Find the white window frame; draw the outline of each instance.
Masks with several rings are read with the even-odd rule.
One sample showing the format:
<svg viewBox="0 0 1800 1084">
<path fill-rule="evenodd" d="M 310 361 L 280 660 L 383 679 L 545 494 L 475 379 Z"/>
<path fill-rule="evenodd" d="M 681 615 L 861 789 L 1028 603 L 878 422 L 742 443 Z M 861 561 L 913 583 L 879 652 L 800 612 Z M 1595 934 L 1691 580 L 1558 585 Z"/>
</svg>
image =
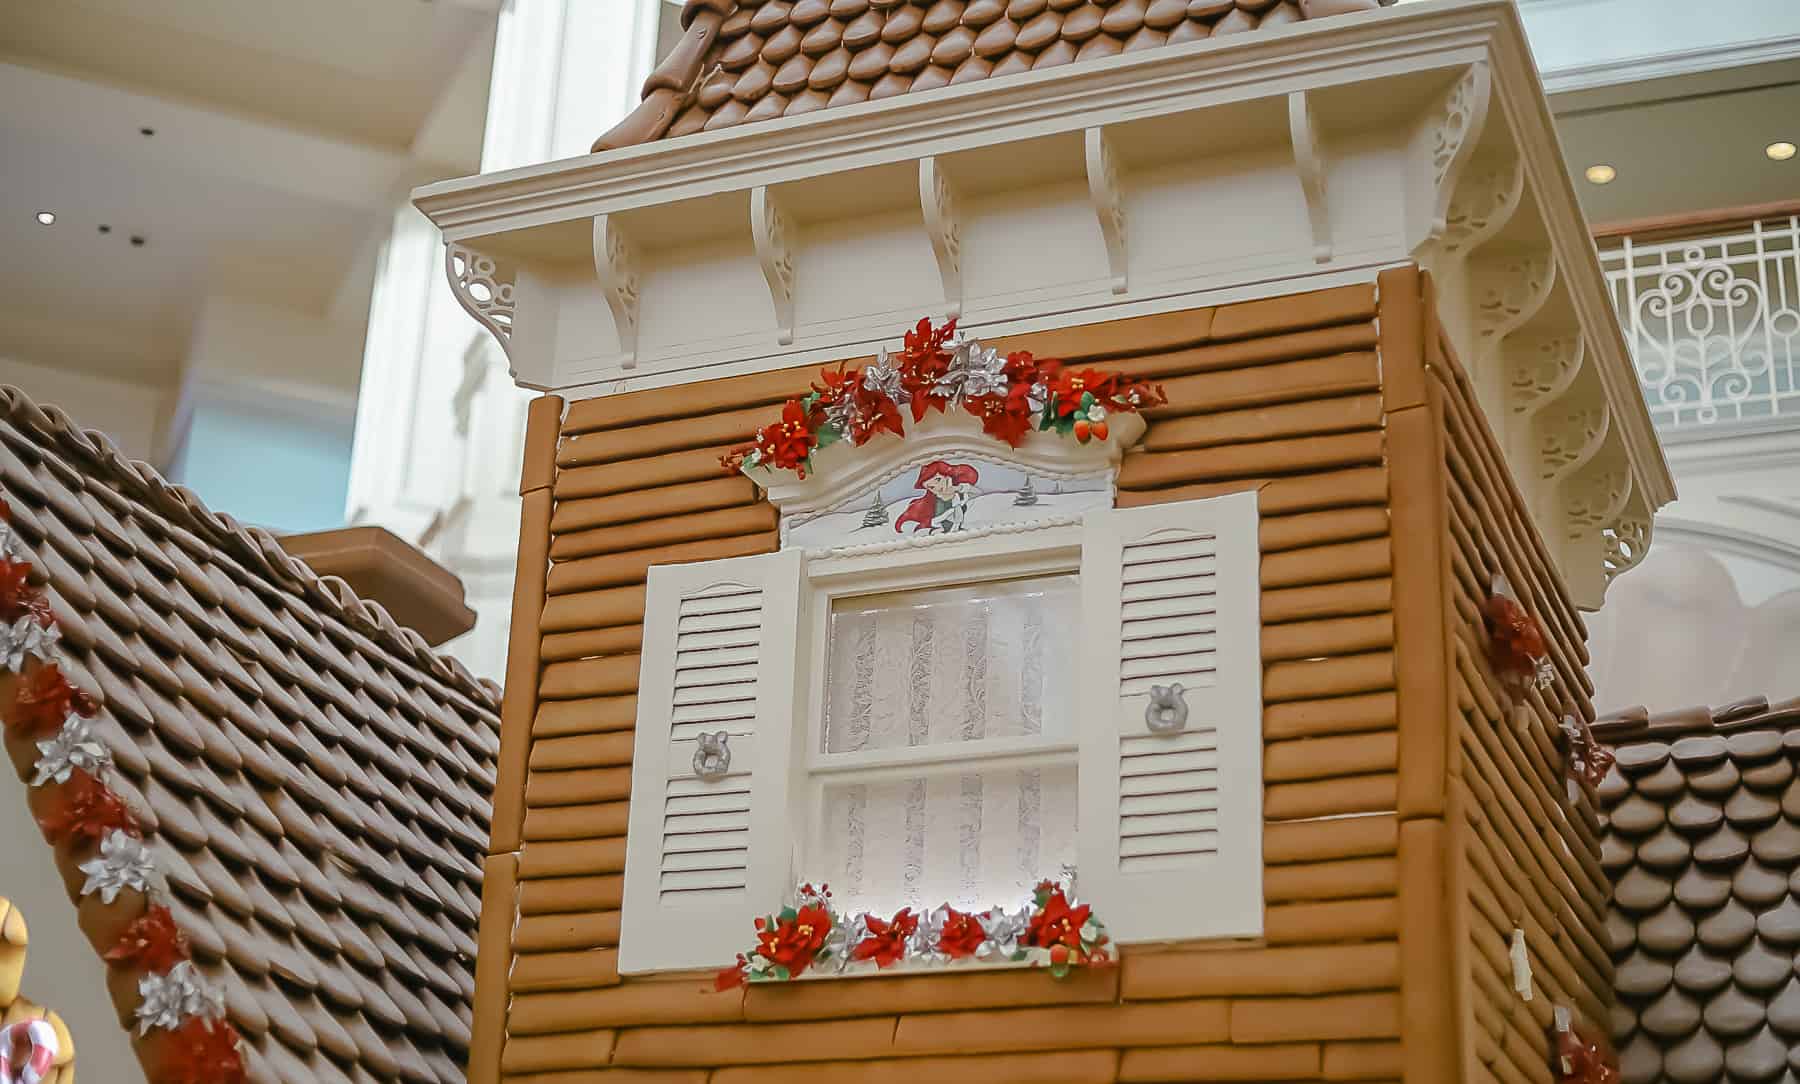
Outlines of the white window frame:
<svg viewBox="0 0 1800 1084">
<path fill-rule="evenodd" d="M 1257 494 L 1251 492 L 1131 509 L 1111 508 L 998 528 L 804 552 L 790 547 L 768 555 L 651 569 L 619 959 L 623 974 L 724 965 L 754 941 L 753 917 L 778 910 L 822 847 L 824 789 L 831 776 L 852 772 L 861 780 L 953 763 L 1005 767 L 1012 763 L 1074 763 L 1078 794 L 1076 889 L 1120 943 L 1261 936 L 1262 928 L 1262 682 Z M 822 752 L 831 613 L 835 599 L 1070 573 L 1080 578 L 1073 743 L 1007 737 L 964 749 L 951 744 L 857 754 Z M 659 610 L 661 585 L 693 587 L 747 580 L 760 582 L 765 593 L 754 760 L 751 767 L 752 838 L 745 896 L 701 920 L 657 907 L 667 787 L 686 750 L 671 750 L 671 706 L 654 701 L 672 679 L 674 657 L 658 657 L 676 619 Z M 1124 691 L 1122 608 L 1133 596 L 1126 572 L 1126 550 L 1205 535 L 1217 541 L 1217 628 L 1177 628 L 1217 642 L 1216 683 L 1189 691 L 1196 726 L 1161 749 L 1147 728 L 1143 699 Z M 1086 477 L 1115 467 L 1123 445 L 1141 434 L 1141 419 L 1125 415 L 1111 442 L 1085 446 L 1039 434 L 1014 454 L 957 418 L 927 419 L 916 435 L 854 451 L 834 445 L 825 470 L 804 480 L 759 478 L 787 519 L 834 506 L 922 460 L 959 455 L 996 459 L 1053 476 Z M 1174 815 L 1152 808 L 1149 822 L 1217 818 L 1217 855 L 1190 847 L 1168 866 L 1122 859 L 1131 811 L 1121 778 L 1147 747 L 1157 772 L 1198 773 L 1217 781 L 1217 807 L 1175 803 Z M 1194 790 L 1187 782 L 1156 794 Z"/>
<path fill-rule="evenodd" d="M 939 769 L 951 764 L 975 765 L 985 770 L 1053 764 L 1079 769 L 1079 733 L 1062 740 L 1017 737 L 861 753 L 823 752 L 831 609 L 839 599 L 1058 575 L 1080 575 L 1083 529 L 1077 524 L 1062 524 L 1035 531 L 975 537 L 939 536 L 878 555 L 822 554 L 807 557 L 801 588 L 801 612 L 805 623 L 799 637 L 797 698 L 804 706 L 805 730 L 793 744 L 795 758 L 787 773 L 792 823 L 804 827 L 794 837 L 798 876 L 807 877 L 808 862 L 822 851 L 824 791 L 834 778 L 852 775 L 860 782 Z M 987 903 L 1009 905 L 1017 901 L 995 899 Z M 926 909 L 944 901 L 923 901 Z M 1043 875 L 1054 877 L 1058 870 L 1044 870 Z"/>
</svg>

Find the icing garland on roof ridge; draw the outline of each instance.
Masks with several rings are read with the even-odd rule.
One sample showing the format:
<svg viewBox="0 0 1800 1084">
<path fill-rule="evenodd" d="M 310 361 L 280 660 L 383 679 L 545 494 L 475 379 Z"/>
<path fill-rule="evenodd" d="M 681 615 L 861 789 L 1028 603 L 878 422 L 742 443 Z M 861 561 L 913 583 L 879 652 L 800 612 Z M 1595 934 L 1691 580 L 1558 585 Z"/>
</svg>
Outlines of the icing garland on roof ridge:
<svg viewBox="0 0 1800 1084">
<path fill-rule="evenodd" d="M 141 897 L 145 906 L 101 955 L 108 965 L 136 973 L 139 999 L 133 1011 L 138 1037 L 155 1037 L 142 1060 L 152 1084 L 243 1084 L 247 1077 L 237 1030 L 225 1019 L 223 992 L 209 982 L 190 959 L 188 944 L 163 896 L 167 889 L 135 814 L 104 782 L 114 769 L 107 749 L 92 736 L 90 726 L 100 704 L 70 681 L 61 668 L 57 620 L 45 595 L 31 580 L 33 567 L 10 522 L 10 509 L 0 500 L 0 662 L 0 727 L 9 743 L 35 742 L 37 757 L 29 786 L 48 795 L 38 809 L 37 822 L 48 843 L 88 857 L 76 866 L 85 877 L 77 897 L 98 896 L 101 906 L 131 905 L 127 892 Z"/>
<path fill-rule="evenodd" d="M 500 688 L 488 679 L 476 678 L 457 658 L 435 652 L 416 631 L 400 625 L 379 603 L 345 592 L 357 605 L 348 605 L 322 585 L 326 579 L 281 548 L 275 536 L 261 528 L 242 525 L 229 515 L 212 511 L 191 490 L 167 480 L 150 464 L 127 457 L 102 431 L 81 429 L 58 406 L 38 404 L 16 386 L 0 385 L 6 415 L 14 422 L 87 457 L 108 473 L 99 482 L 139 486 L 145 503 L 177 527 L 212 539 L 221 549 L 275 586 L 331 608 L 352 628 L 476 702 L 497 700 Z"/>
</svg>

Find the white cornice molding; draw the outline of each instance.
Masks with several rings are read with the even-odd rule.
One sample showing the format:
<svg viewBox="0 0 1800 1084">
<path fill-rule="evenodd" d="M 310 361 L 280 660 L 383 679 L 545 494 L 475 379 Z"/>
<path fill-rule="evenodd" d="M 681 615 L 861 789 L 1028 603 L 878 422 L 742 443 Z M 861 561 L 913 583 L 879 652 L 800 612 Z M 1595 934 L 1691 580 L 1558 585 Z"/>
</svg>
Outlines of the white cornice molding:
<svg viewBox="0 0 1800 1084">
<path fill-rule="evenodd" d="M 459 252 L 488 256 L 495 268 L 489 290 L 504 295 L 508 353 L 522 385 L 598 395 L 860 355 L 938 306 L 961 308 L 961 326 L 986 338 L 1372 281 L 1379 269 L 1415 260 L 1435 275 L 1448 335 L 1470 373 L 1511 468 L 1582 606 L 1598 607 L 1608 581 L 1642 559 L 1655 512 L 1674 492 L 1512 0 L 1444 0 L 1152 50 L 785 118 L 426 187 L 414 199 Z M 633 305 L 623 311 L 594 269 L 594 220 L 616 221 L 639 245 Z M 1545 343 L 1580 342 L 1549 361 L 1570 370 L 1541 377 Z"/>
<path fill-rule="evenodd" d="M 413 201 L 452 241 L 483 237 L 599 214 L 918 158 L 1058 132 L 1078 131 L 1121 114 L 1143 117 L 1286 95 L 1290 92 L 1472 63 L 1493 51 L 1511 54 L 1537 80 L 1511 0 L 1444 0 L 1429 5 L 1389 8 L 1348 18 L 1310 20 L 1248 35 L 1208 39 L 944 88 L 919 96 L 905 95 L 420 187 Z"/>
</svg>

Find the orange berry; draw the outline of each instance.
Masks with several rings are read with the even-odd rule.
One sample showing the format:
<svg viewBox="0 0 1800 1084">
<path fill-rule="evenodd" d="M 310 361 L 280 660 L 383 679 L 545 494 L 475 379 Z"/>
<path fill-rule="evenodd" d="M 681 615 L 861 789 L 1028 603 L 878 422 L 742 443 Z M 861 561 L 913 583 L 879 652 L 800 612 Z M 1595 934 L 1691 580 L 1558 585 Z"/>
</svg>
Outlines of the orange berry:
<svg viewBox="0 0 1800 1084">
<path fill-rule="evenodd" d="M 1052 964 L 1056 966 L 1060 966 L 1068 962 L 1069 958 L 1069 951 L 1067 947 L 1061 944 L 1057 944 L 1050 949 L 1050 959 Z"/>
<path fill-rule="evenodd" d="M 1103 441 L 1107 439 L 1109 430 L 1108 423 L 1103 420 L 1095 422 L 1091 425 L 1091 431 L 1092 435 L 1095 439 Z"/>
<path fill-rule="evenodd" d="M 1074 424 L 1073 431 L 1078 441 L 1085 444 L 1090 438 L 1091 425 L 1086 419 L 1078 419 Z"/>
</svg>

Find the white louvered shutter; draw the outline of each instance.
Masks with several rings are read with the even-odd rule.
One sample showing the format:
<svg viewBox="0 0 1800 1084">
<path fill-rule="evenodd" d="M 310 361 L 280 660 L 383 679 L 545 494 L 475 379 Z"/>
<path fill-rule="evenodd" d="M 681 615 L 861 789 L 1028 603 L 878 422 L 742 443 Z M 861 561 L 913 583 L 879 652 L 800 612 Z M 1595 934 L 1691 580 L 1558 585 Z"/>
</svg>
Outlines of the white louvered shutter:
<svg viewBox="0 0 1800 1084">
<path fill-rule="evenodd" d="M 1262 755 L 1258 515 L 1254 491 L 1209 499 L 1090 513 L 1083 523 L 1081 654 L 1076 693 L 1080 725 L 1078 887 L 1119 942 L 1258 936 L 1262 931 Z M 1154 733 L 1146 719 L 1152 688 L 1180 683 L 1188 712 L 1185 728 L 1173 733 Z"/>
<path fill-rule="evenodd" d="M 651 568 L 648 579 L 629 821 L 619 963 L 624 973 L 727 966 L 754 939 L 753 916 L 777 910 L 789 889 L 789 818 L 786 792 L 795 704 L 796 664 L 802 553 L 792 549 L 765 555 Z M 701 735 L 727 731 L 730 763 L 722 779 L 700 778 L 693 759 Z"/>
</svg>

